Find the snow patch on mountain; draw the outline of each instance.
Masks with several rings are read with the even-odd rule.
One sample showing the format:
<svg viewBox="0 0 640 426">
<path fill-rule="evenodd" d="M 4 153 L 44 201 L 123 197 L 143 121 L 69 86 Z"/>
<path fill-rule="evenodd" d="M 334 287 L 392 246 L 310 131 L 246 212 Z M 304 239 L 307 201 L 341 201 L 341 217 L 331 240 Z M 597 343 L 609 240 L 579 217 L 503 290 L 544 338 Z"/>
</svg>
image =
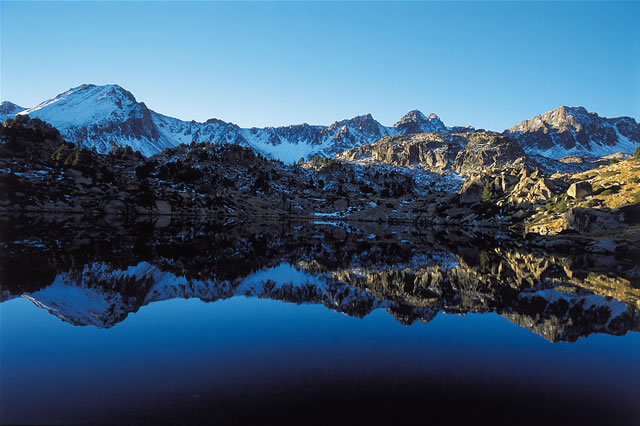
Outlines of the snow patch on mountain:
<svg viewBox="0 0 640 426">
<path fill-rule="evenodd" d="M 319 152 L 327 148 L 323 146 L 314 145 L 308 141 L 292 141 L 285 139 L 278 140 L 275 144 L 270 141 L 270 135 L 263 134 L 247 140 L 250 146 L 262 155 L 280 160 L 287 164 L 291 164 L 302 158 L 308 159 Z"/>
</svg>

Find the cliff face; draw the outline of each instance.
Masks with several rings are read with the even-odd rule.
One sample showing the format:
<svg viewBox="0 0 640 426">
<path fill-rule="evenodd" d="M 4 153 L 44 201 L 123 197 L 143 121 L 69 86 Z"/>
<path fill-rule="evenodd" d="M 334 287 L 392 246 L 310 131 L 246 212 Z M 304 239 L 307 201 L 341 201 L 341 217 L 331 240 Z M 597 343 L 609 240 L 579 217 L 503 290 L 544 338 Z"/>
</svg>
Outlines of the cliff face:
<svg viewBox="0 0 640 426">
<path fill-rule="evenodd" d="M 556 171 L 581 170 L 580 166 L 573 166 L 553 160 L 546 159 L 542 162 L 530 156 L 516 143 L 508 137 L 492 132 L 472 131 L 461 133 L 428 133 L 385 137 L 374 143 L 358 146 L 336 155 L 336 159 L 372 164 L 386 164 L 398 167 L 415 167 L 441 174 L 455 173 L 466 177 L 510 167 L 529 168 L 533 169 L 538 168 L 548 173 L 552 173 Z"/>
</svg>

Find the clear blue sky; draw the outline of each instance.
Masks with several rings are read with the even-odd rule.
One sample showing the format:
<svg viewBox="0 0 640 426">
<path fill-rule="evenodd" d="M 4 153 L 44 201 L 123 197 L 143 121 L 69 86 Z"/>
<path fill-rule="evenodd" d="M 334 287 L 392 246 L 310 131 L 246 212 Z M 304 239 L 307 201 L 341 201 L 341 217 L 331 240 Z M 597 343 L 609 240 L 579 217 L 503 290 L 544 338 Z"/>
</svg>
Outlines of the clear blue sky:
<svg viewBox="0 0 640 426">
<path fill-rule="evenodd" d="M 437 113 L 447 125 L 466 125 L 499 130 L 561 105 L 580 105 L 608 117 L 627 115 L 640 119 L 640 3 L 588 2 L 551 3 L 477 2 L 466 3 L 410 2 L 359 2 L 349 3 L 303 2 L 277 3 L 163 2 L 1 2 L 1 99 L 29 107 L 81 83 L 120 84 L 155 111 L 190 121 L 216 117 L 245 127 L 301 123 L 328 124 L 340 119 L 371 112 L 382 124 L 391 125 L 410 109 Z"/>
</svg>

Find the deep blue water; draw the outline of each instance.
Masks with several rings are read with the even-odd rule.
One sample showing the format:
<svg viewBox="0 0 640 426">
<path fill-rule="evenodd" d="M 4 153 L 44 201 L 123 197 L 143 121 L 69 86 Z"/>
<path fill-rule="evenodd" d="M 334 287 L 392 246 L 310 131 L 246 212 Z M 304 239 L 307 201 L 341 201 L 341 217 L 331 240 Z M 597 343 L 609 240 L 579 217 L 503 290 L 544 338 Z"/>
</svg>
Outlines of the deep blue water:
<svg viewBox="0 0 640 426">
<path fill-rule="evenodd" d="M 176 404 L 169 412 L 180 419 L 192 406 L 202 410 L 200 399 L 250 402 L 271 392 L 277 395 L 336 387 L 351 389 L 384 383 L 389 386 L 376 392 L 394 396 L 394 385 L 427 391 L 431 387 L 447 392 L 452 383 L 457 387 L 449 400 L 455 400 L 455 391 L 462 387 L 470 392 L 552 394 L 559 405 L 566 400 L 599 403 L 606 410 L 632 418 L 640 386 L 640 333 L 617 336 L 594 334 L 573 343 L 552 343 L 494 313 L 458 315 L 440 313 L 427 324 L 402 325 L 381 308 L 359 320 L 318 305 L 301 305 L 241 296 L 209 303 L 198 300 L 175 299 L 148 304 L 114 327 L 106 329 L 68 324 L 24 299 L 14 299 L 0 304 L 1 384 L 2 422 L 7 423 L 45 423 L 139 421 Z M 309 398 L 326 398 L 325 394 L 310 393 Z"/>
<path fill-rule="evenodd" d="M 640 283 L 636 263 L 624 257 L 594 256 L 575 250 L 566 253 L 541 251 L 507 239 L 455 229 L 426 229 L 369 223 L 333 224 L 306 222 L 193 222 L 125 224 L 46 222 L 37 219 L 5 226 L 0 239 L 0 423 L 19 424 L 320 424 L 573 425 L 640 424 Z"/>
</svg>

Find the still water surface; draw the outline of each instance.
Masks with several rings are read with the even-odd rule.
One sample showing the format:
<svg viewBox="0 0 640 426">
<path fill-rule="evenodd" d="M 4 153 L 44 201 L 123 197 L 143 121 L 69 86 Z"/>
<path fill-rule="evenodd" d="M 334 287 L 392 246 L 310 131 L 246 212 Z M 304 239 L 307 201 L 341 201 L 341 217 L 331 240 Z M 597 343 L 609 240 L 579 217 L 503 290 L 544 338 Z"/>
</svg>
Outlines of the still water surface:
<svg viewBox="0 0 640 426">
<path fill-rule="evenodd" d="M 256 225 L 245 226 L 127 229 L 122 235 L 85 233 L 78 243 L 77 231 L 48 230 L 49 240 L 31 226 L 5 240 L 2 300 L 0 307 L 0 420 L 4 423 L 155 423 L 166 424 L 222 422 L 307 423 L 399 422 L 419 417 L 433 422 L 491 424 L 632 424 L 640 418 L 637 401 L 640 389 L 637 281 L 623 259 L 585 260 L 569 254 L 533 253 L 446 232 L 424 234 L 402 228 L 379 231 L 322 224 Z M 593 264 L 604 261 L 607 270 L 598 272 Z"/>
</svg>

